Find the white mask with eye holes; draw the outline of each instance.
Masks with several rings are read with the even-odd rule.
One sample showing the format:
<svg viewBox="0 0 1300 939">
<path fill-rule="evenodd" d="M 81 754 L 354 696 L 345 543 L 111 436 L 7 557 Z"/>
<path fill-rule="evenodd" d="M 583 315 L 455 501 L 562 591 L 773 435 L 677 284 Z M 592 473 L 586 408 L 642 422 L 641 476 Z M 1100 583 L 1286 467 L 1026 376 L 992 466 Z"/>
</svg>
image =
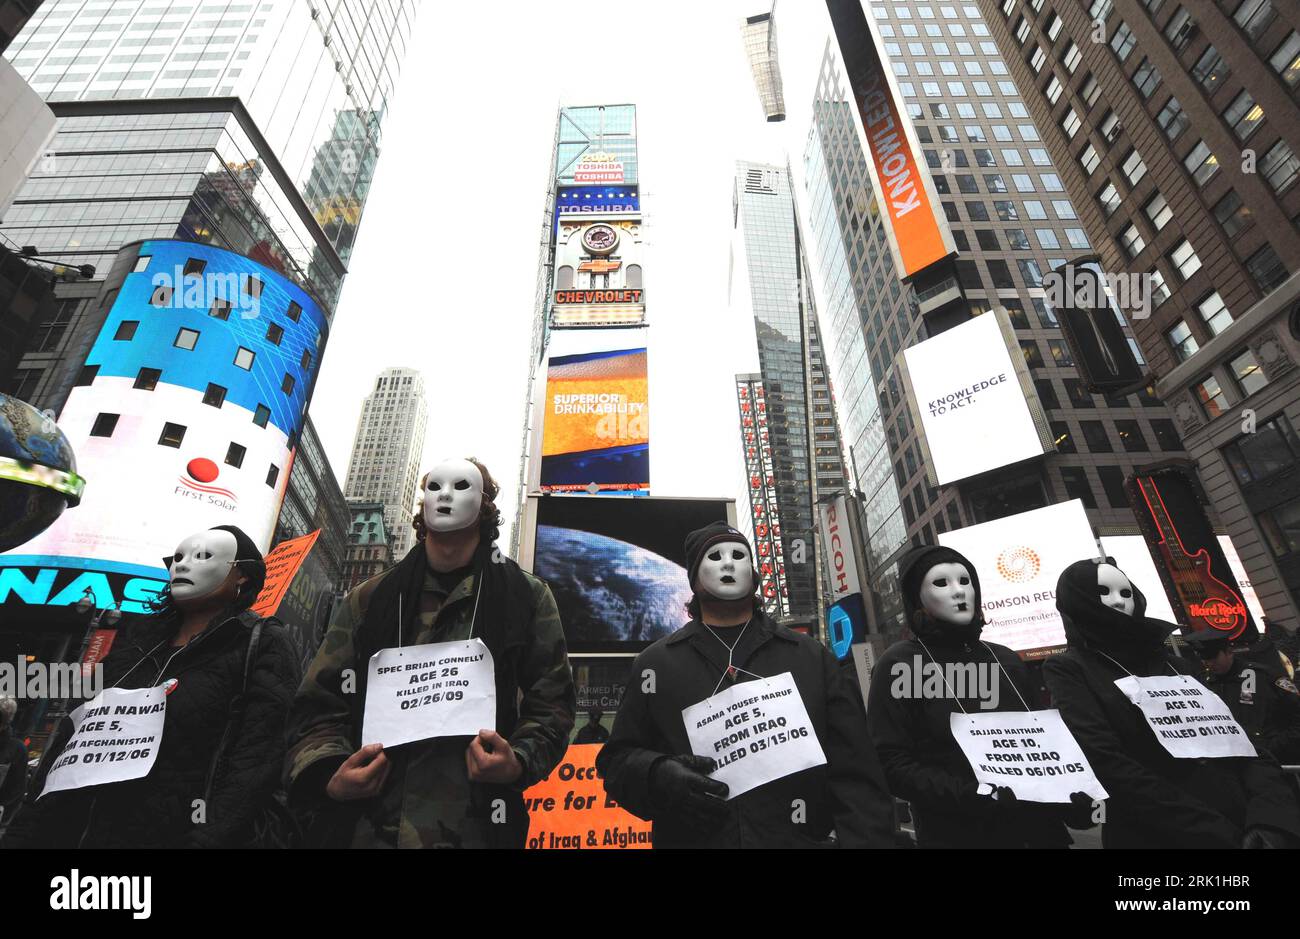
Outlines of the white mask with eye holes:
<svg viewBox="0 0 1300 939">
<path fill-rule="evenodd" d="M 920 586 L 919 597 L 922 608 L 936 620 L 957 625 L 968 625 L 972 621 L 974 614 L 975 592 L 970 573 L 962 563 L 947 562 L 934 565 L 925 573 Z"/>
<path fill-rule="evenodd" d="M 179 545 L 169 564 L 169 575 L 172 598 L 181 603 L 203 599 L 216 592 L 229 577 L 237 556 L 237 543 L 234 534 L 221 530 L 208 530 L 191 535 Z"/>
<path fill-rule="evenodd" d="M 482 504 L 484 482 L 481 472 L 474 464 L 464 459 L 454 458 L 441 461 L 430 470 L 425 481 L 423 504 L 423 518 L 428 529 L 435 532 L 453 532 L 472 526 L 477 522 Z"/>
<path fill-rule="evenodd" d="M 754 590 L 752 558 L 749 549 L 743 542 L 723 541 L 710 546 L 701 560 L 697 576 L 697 581 L 699 588 L 718 600 L 737 600 L 751 596 Z"/>
<path fill-rule="evenodd" d="M 1098 587 L 1101 603 L 1130 616 L 1134 614 L 1136 604 L 1133 587 L 1126 575 L 1115 566 L 1108 564 L 1101 564 L 1097 566 Z"/>
</svg>

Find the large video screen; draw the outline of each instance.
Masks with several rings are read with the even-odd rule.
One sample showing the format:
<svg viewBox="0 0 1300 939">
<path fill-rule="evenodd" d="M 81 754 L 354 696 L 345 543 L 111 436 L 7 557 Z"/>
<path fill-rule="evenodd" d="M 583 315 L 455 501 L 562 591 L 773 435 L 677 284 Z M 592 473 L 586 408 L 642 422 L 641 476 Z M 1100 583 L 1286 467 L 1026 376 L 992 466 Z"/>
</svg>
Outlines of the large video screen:
<svg viewBox="0 0 1300 939">
<path fill-rule="evenodd" d="M 647 360 L 645 348 L 553 356 L 548 363 L 543 431 L 540 487 L 543 492 L 582 492 L 594 483 L 600 490 L 623 492 L 645 491 L 649 488 L 649 429 Z"/>
<path fill-rule="evenodd" d="M 1044 448 L 996 315 L 988 312 L 903 351 L 911 392 L 939 485 L 943 485 L 1045 453 Z"/>
<path fill-rule="evenodd" d="M 689 532 L 715 521 L 729 521 L 727 500 L 645 498 L 632 500 L 601 497 L 547 497 L 537 500 L 537 523 L 532 571 L 548 583 L 556 600 L 571 652 L 634 651 L 681 628 L 689 618 L 685 608 L 692 596 L 687 580 L 684 540 Z"/>
</svg>

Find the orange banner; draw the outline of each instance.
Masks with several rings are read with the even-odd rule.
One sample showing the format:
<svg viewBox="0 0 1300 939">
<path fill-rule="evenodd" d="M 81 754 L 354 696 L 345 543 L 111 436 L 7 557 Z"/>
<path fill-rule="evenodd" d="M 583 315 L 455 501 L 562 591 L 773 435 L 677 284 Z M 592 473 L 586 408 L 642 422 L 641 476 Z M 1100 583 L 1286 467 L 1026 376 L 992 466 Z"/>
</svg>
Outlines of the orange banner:
<svg viewBox="0 0 1300 939">
<path fill-rule="evenodd" d="M 306 535 L 283 542 L 275 547 L 265 557 L 267 572 L 264 586 L 251 610 L 259 616 L 272 616 L 277 611 L 292 581 L 320 534 L 319 529 Z"/>
<path fill-rule="evenodd" d="M 589 849 L 651 848 L 651 824 L 620 808 L 607 794 L 595 768 L 595 760 L 602 744 L 575 744 L 568 748 L 560 765 L 545 779 L 522 793 L 531 818 L 527 845 L 529 849 L 582 848 Z"/>
</svg>

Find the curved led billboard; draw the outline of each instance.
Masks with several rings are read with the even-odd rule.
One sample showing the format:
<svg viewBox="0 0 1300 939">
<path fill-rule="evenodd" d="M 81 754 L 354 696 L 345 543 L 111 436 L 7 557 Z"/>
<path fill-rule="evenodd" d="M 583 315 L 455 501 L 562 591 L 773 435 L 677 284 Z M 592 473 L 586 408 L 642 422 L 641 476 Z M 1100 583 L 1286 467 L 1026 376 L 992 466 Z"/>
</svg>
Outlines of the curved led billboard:
<svg viewBox="0 0 1300 939">
<path fill-rule="evenodd" d="M 0 558 L 0 605 L 74 603 L 88 587 L 101 608 L 120 601 L 124 612 L 144 612 L 143 602 L 166 578 L 162 560 L 187 533 L 221 524 L 239 524 L 264 551 L 269 547 L 326 337 L 327 322 L 314 298 L 267 266 L 217 247 L 172 240 L 150 240 L 123 247 L 98 299 L 108 312 L 58 420 L 89 483 L 81 503 L 41 535 Z"/>
</svg>

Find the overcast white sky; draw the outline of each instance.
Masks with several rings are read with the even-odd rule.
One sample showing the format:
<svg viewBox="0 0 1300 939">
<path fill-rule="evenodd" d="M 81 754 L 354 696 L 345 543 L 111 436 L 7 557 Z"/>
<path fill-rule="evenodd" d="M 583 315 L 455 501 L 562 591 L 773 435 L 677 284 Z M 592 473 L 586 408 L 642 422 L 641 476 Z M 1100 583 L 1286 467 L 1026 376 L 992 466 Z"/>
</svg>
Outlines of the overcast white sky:
<svg viewBox="0 0 1300 939">
<path fill-rule="evenodd" d="M 752 366 L 752 328 L 742 347 L 735 342 L 741 324 L 727 316 L 727 267 L 731 233 L 731 188 L 736 158 L 793 164 L 799 177 L 818 65 L 831 27 L 823 3 L 807 0 L 779 4 L 777 19 L 788 120 L 766 124 L 740 42 L 742 17 L 765 11 L 768 0 L 610 0 L 598 5 L 516 1 L 502 4 L 444 4 L 425 1 L 383 136 L 383 149 L 310 411 L 341 486 L 363 398 L 378 371 L 389 366 L 419 367 L 425 376 L 430 408 L 425 465 L 443 456 L 476 455 L 502 482 L 505 534 L 514 516 L 541 215 L 557 105 L 631 102 L 637 104 L 642 201 L 648 241 L 645 277 L 650 328 L 650 437 L 652 494 L 740 497 L 740 452 L 733 374 Z"/>
</svg>

